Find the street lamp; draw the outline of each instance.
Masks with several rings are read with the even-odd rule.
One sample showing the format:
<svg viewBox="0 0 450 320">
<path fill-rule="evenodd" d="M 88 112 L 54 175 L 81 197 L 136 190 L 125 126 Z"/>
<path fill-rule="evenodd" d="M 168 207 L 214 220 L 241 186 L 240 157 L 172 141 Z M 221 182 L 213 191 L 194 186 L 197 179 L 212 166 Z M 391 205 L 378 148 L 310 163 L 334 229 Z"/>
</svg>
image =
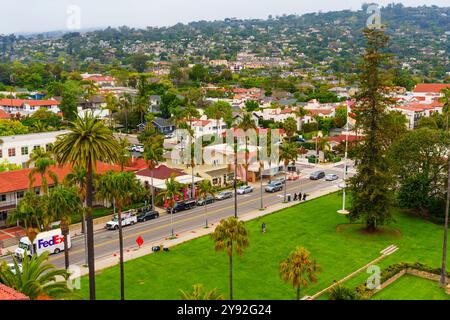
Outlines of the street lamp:
<svg viewBox="0 0 450 320">
<path fill-rule="evenodd" d="M 337 211 L 340 214 L 347 215 L 350 213 L 349 212 L 346 208 L 346 190 L 347 184 L 346 186 L 347 180 L 346 182 L 347 174 L 347 168 L 348 148 L 348 135 L 349 125 L 348 116 L 348 112 L 350 101 L 351 100 L 347 100 L 347 104 L 346 113 L 347 117 L 345 118 L 347 119 L 345 128 L 346 132 L 345 148 L 344 163 L 343 186 L 342 184 L 343 194 L 343 200 L 342 209 Z"/>
</svg>

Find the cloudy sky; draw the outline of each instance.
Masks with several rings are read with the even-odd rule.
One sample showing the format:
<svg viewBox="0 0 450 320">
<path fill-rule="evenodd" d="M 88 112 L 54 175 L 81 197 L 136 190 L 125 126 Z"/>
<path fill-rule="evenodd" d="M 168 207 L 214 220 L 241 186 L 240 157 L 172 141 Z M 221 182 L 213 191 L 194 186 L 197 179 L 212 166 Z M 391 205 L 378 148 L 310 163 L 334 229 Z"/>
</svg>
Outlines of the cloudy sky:
<svg viewBox="0 0 450 320">
<path fill-rule="evenodd" d="M 306 0 L 15 0 L 9 1 L 3 0 L 1 5 L 2 17 L 0 21 L 0 34 L 23 32 L 36 32 L 60 30 L 67 30 L 68 26 L 77 26 L 79 21 L 82 28 L 129 25 L 134 27 L 157 26 L 166 26 L 178 23 L 202 20 L 221 20 L 228 17 L 247 18 L 267 18 L 268 15 L 299 14 L 310 12 L 349 9 L 356 10 L 360 8 L 362 3 L 372 1 L 350 0 L 318 0 L 314 1 Z M 429 5 L 448 6 L 450 0 L 404 0 L 400 1 L 386 0 L 375 0 L 381 5 L 394 2 L 401 2 L 407 6 Z M 72 9 L 74 4 L 79 9 Z M 77 14 L 78 10 L 80 13 L 79 20 Z"/>
</svg>

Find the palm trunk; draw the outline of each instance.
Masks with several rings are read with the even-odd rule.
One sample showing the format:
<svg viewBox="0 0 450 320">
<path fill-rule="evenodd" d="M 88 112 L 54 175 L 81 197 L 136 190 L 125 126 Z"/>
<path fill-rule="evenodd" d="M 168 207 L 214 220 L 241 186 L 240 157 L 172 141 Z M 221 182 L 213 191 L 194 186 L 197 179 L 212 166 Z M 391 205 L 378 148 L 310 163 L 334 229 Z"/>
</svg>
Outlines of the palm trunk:
<svg viewBox="0 0 450 320">
<path fill-rule="evenodd" d="M 86 200 L 87 204 L 86 218 L 87 224 L 87 243 L 89 276 L 89 280 L 90 300 L 96 300 L 95 279 L 95 261 L 94 244 L 93 221 L 92 213 L 93 197 L 93 170 L 92 163 L 89 162 L 86 182 L 87 186 L 87 196 Z"/>
<path fill-rule="evenodd" d="M 206 196 L 205 198 L 205 228 L 208 228 L 208 218 L 207 209 Z"/>
<path fill-rule="evenodd" d="M 122 222 L 122 209 L 120 205 L 117 209 L 118 209 L 118 213 L 119 233 L 119 247 L 120 263 L 119 261 L 120 267 L 120 276 L 121 296 L 121 301 L 125 300 L 125 294 L 124 289 L 125 291 L 124 284 L 124 262 L 123 253 L 124 255 L 123 248 L 123 243 Z"/>
<path fill-rule="evenodd" d="M 296 289 L 297 296 L 297 300 L 300 301 L 300 285 L 298 285 Z"/>
<path fill-rule="evenodd" d="M 235 218 L 239 217 L 238 216 L 237 209 L 237 153 L 235 150 L 235 161 L 234 178 L 234 204 Z"/>
<path fill-rule="evenodd" d="M 64 223 L 62 223 L 62 231 L 64 239 L 64 253 L 65 265 L 65 269 L 68 270 L 69 268 L 70 263 L 69 260 L 69 254 L 68 249 L 69 251 L 68 244 L 68 226 Z"/>
<path fill-rule="evenodd" d="M 155 193 L 153 176 L 154 176 L 154 169 L 152 165 L 151 174 L 151 188 L 152 200 L 151 205 L 152 203 L 152 210 L 155 210 L 155 205 L 154 201 L 155 197 Z"/>
<path fill-rule="evenodd" d="M 174 238 L 174 234 L 173 221 L 173 208 L 174 204 L 173 204 L 170 210 L 171 220 L 170 218 L 171 230 L 171 237 Z"/>
<path fill-rule="evenodd" d="M 194 183 L 195 179 L 194 181 L 194 166 L 193 161 L 191 164 L 192 168 L 191 170 L 192 174 L 192 178 L 191 193 L 191 199 L 195 199 L 195 192 L 194 187 L 195 189 Z"/>
<path fill-rule="evenodd" d="M 247 138 L 246 136 L 246 141 L 245 145 L 246 143 L 245 158 L 245 167 L 246 173 L 245 171 L 246 179 L 246 185 L 248 185 L 248 166 L 249 168 L 248 159 L 249 154 L 248 149 L 248 143 Z"/>
<path fill-rule="evenodd" d="M 263 164 L 261 161 L 260 166 L 260 200 L 261 210 L 265 209 L 264 208 L 263 201 L 263 166 L 262 168 Z"/>
<path fill-rule="evenodd" d="M 444 235 L 443 250 L 441 274 L 440 281 L 440 285 L 443 286 L 446 284 L 446 266 L 447 252 L 448 232 L 449 216 L 450 194 L 450 158 L 448 159 L 449 163 L 448 183 L 447 198 L 445 216 L 444 231 Z"/>
<path fill-rule="evenodd" d="M 285 174 L 284 189 L 284 202 L 287 202 L 287 165 L 285 165 Z"/>
<path fill-rule="evenodd" d="M 230 297 L 230 301 L 234 300 L 233 299 L 233 294 L 232 277 L 232 255 L 233 254 L 229 255 L 229 283 Z"/>
</svg>

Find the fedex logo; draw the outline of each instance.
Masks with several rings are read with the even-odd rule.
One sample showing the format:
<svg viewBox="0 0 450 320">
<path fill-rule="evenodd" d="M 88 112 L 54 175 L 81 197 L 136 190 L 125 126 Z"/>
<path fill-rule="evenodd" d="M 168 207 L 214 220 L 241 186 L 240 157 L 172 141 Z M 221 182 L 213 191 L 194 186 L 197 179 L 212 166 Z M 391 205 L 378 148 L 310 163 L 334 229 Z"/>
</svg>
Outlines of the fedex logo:
<svg viewBox="0 0 450 320">
<path fill-rule="evenodd" d="M 43 248 L 49 247 L 60 244 L 64 242 L 64 236 L 54 235 L 50 240 L 46 240 L 42 239 L 38 240 L 38 248 L 45 247 Z"/>
</svg>

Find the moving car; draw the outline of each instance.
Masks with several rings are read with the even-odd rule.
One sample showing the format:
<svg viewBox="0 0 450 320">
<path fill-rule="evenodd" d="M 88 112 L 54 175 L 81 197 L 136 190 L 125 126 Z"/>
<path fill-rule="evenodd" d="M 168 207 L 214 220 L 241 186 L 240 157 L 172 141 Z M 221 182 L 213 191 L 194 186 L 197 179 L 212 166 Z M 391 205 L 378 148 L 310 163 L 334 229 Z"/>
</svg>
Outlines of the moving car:
<svg viewBox="0 0 450 320">
<path fill-rule="evenodd" d="M 312 173 L 311 172 L 310 179 L 311 180 L 319 180 L 325 177 L 325 172 L 323 171 L 316 171 Z"/>
<path fill-rule="evenodd" d="M 200 199 L 197 201 L 197 205 L 199 206 L 203 206 L 207 204 L 210 204 L 215 202 L 215 198 L 212 196 L 208 196 L 204 199 Z"/>
<path fill-rule="evenodd" d="M 135 211 L 130 211 L 122 213 L 121 220 L 122 227 L 133 225 L 137 223 L 137 217 L 135 213 Z M 108 230 L 118 230 L 119 228 L 119 222 L 118 215 L 115 215 L 111 221 L 107 222 L 105 228 Z"/>
<path fill-rule="evenodd" d="M 62 251 L 64 251 L 64 242 L 65 240 L 63 235 L 61 229 L 55 229 L 46 232 L 42 232 L 37 235 L 32 245 L 28 237 L 22 237 L 19 242 L 18 248 L 15 250 L 14 254 L 20 261 L 24 256 L 26 251 L 28 256 L 31 256 L 32 253 L 38 255 L 38 256 L 47 251 L 50 254 L 57 254 Z M 69 234 L 67 240 L 67 245 L 70 250 L 71 244 L 71 239 Z"/>
<path fill-rule="evenodd" d="M 144 222 L 146 221 L 155 219 L 159 217 L 159 213 L 158 212 L 153 210 L 149 210 L 144 212 L 139 215 L 138 214 L 137 221 L 140 222 Z"/>
<path fill-rule="evenodd" d="M 237 194 L 240 194 L 241 195 L 253 192 L 253 187 L 245 185 L 240 187 L 237 190 Z"/>
<path fill-rule="evenodd" d="M 181 202 L 183 201 L 176 202 L 173 208 L 174 209 L 168 208 L 167 207 L 167 212 L 170 213 L 174 213 L 191 209 L 195 207 L 196 205 L 196 201 L 194 200 L 188 200 L 188 201 Z"/>
<path fill-rule="evenodd" d="M 278 192 L 276 191 L 281 191 L 283 188 L 283 183 L 280 181 L 274 181 L 265 187 L 265 191 L 271 193 Z"/>
<path fill-rule="evenodd" d="M 339 176 L 335 174 L 328 174 L 325 176 L 325 180 L 328 181 L 334 181 L 340 178 L 339 177 Z"/>
<path fill-rule="evenodd" d="M 223 200 L 228 199 L 233 197 L 233 192 L 231 191 L 224 191 L 220 192 L 216 197 L 216 200 Z"/>
</svg>

